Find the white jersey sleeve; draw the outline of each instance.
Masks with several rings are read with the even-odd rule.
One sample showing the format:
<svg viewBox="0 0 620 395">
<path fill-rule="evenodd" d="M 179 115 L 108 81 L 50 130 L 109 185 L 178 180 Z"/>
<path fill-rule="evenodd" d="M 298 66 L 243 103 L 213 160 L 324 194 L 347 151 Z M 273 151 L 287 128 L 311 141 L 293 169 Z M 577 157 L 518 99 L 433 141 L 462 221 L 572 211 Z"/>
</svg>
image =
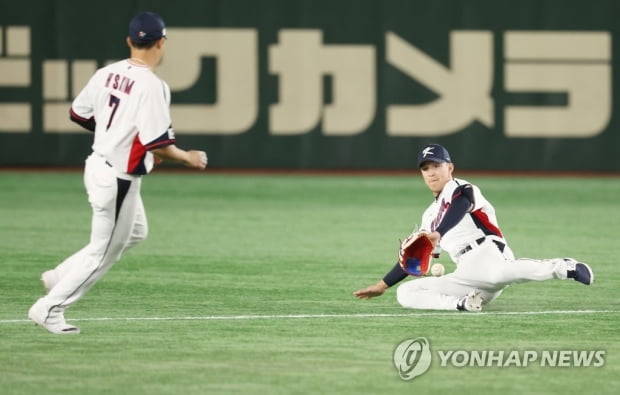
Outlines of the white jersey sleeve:
<svg viewBox="0 0 620 395">
<path fill-rule="evenodd" d="M 71 118 L 76 118 L 82 122 L 81 124 L 90 120 L 94 120 L 94 112 L 92 96 L 93 96 L 92 92 L 90 91 L 90 87 L 94 85 L 91 81 L 96 77 L 93 75 L 87 84 L 73 101 L 70 111 Z"/>
<path fill-rule="evenodd" d="M 441 222 L 451 204 L 453 194 L 458 187 L 462 185 L 472 185 L 473 192 L 474 204 L 470 211 L 461 219 L 461 221 L 443 235 L 440 244 L 441 248 L 449 253 L 454 260 L 459 251 L 474 241 L 484 236 L 488 236 L 492 235 L 503 240 L 503 235 L 498 224 L 494 208 L 488 200 L 484 197 L 479 188 L 465 180 L 455 178 L 446 184 L 441 192 L 434 201 L 426 210 L 423 215 L 421 229 L 431 232 L 435 230 Z"/>
<path fill-rule="evenodd" d="M 84 121 L 93 118 L 96 122 L 94 142 L 92 148 L 94 152 L 103 157 L 117 170 L 128 174 L 141 175 L 151 171 L 154 160 L 150 150 L 175 143 L 175 139 L 169 110 L 170 100 L 170 90 L 167 84 L 159 78 L 147 67 L 128 60 L 124 60 L 112 64 L 98 70 L 74 100 L 71 109 L 71 117 Z"/>
</svg>

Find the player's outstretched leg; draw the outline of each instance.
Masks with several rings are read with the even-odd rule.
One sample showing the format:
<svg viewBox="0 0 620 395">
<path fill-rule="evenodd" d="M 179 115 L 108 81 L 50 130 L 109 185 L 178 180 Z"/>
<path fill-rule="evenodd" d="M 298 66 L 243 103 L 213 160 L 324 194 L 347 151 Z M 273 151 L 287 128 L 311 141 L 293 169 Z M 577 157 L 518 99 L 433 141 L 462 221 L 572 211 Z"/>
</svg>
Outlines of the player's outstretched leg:
<svg viewBox="0 0 620 395">
<path fill-rule="evenodd" d="M 594 280 L 594 275 L 592 270 L 586 263 L 580 262 L 572 258 L 562 258 L 544 259 L 540 260 L 528 258 L 522 258 L 512 261 L 508 261 L 506 267 L 500 272 L 500 276 L 493 281 L 499 283 L 517 283 L 527 281 L 543 281 L 551 279 L 558 279 L 563 280 L 571 278 L 585 285 L 591 285 Z"/>
</svg>

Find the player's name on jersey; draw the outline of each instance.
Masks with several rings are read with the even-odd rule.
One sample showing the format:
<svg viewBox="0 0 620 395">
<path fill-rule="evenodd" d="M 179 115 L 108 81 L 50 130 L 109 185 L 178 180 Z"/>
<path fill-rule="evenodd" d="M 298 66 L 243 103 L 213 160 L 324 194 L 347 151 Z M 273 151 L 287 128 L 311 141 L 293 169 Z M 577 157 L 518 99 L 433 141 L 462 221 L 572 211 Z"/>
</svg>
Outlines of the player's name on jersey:
<svg viewBox="0 0 620 395">
<path fill-rule="evenodd" d="M 114 89 L 122 92 L 129 95 L 130 94 L 135 82 L 134 80 L 116 73 L 109 73 L 109 74 L 104 85 L 107 89 L 110 87 Z"/>
</svg>

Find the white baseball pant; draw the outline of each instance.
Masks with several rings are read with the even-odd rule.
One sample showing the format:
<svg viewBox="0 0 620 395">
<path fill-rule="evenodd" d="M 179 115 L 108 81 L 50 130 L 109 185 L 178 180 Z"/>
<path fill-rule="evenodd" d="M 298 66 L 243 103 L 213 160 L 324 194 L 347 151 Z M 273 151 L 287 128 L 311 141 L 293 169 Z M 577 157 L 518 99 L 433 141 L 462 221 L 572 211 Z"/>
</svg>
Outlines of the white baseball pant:
<svg viewBox="0 0 620 395">
<path fill-rule="evenodd" d="M 60 280 L 46 296 L 40 299 L 37 303 L 42 303 L 49 309 L 57 307 L 63 311 L 75 303 L 119 260 L 123 253 L 146 238 L 148 231 L 146 216 L 140 193 L 141 178 L 117 172 L 98 154 L 93 153 L 87 158 L 84 173 L 84 183 L 92 210 L 91 236 L 89 244 L 65 260 L 54 269 L 56 278 Z"/>
<path fill-rule="evenodd" d="M 512 250 L 507 246 L 501 251 L 491 238 L 487 237 L 483 243 L 476 246 L 458 258 L 455 271 L 440 277 L 425 277 L 411 280 L 400 285 L 397 290 L 397 300 L 404 308 L 420 309 L 455 310 L 458 300 L 473 290 L 480 290 L 483 298 L 483 304 L 487 304 L 497 298 L 508 285 L 528 281 L 543 281 L 551 279 L 567 279 L 567 264 L 564 259 L 560 258 L 538 260 L 532 259 L 515 259 Z"/>
</svg>

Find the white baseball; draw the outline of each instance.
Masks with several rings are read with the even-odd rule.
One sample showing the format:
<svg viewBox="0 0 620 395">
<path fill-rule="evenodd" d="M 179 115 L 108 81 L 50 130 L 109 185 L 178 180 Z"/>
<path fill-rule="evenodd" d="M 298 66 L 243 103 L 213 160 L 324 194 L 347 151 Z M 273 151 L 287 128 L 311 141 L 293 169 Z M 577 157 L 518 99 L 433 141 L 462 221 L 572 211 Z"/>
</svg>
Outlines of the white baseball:
<svg viewBox="0 0 620 395">
<path fill-rule="evenodd" d="M 431 274 L 436 277 L 444 275 L 445 271 L 445 270 L 444 266 L 440 263 L 436 263 L 431 266 Z"/>
</svg>

